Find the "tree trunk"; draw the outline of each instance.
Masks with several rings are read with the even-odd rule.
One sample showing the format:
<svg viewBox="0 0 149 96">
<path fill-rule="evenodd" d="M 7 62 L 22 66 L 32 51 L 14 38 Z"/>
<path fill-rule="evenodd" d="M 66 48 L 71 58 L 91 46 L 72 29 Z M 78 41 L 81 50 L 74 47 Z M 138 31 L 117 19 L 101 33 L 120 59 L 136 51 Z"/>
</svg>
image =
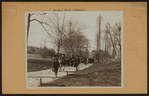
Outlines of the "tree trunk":
<svg viewBox="0 0 149 96">
<path fill-rule="evenodd" d="M 99 50 L 98 53 L 98 58 L 97 56 L 98 60 L 98 64 L 99 62 Z"/>
<path fill-rule="evenodd" d="M 120 61 L 121 59 L 121 45 L 120 47 Z"/>
<path fill-rule="evenodd" d="M 59 59 L 59 54 L 60 48 L 59 45 L 57 51 L 58 57 Z"/>
<path fill-rule="evenodd" d="M 30 24 L 30 17 L 31 17 L 30 13 L 28 13 L 28 17 L 27 28 L 27 43 L 28 41 L 29 30 Z"/>
</svg>

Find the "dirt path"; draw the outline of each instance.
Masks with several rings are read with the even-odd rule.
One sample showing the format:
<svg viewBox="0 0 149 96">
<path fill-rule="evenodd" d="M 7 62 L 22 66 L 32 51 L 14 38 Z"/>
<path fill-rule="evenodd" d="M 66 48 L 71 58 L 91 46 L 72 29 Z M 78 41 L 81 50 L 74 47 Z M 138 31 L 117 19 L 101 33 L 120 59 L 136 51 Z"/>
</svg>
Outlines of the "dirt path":
<svg viewBox="0 0 149 96">
<path fill-rule="evenodd" d="M 36 76 L 42 76 L 43 77 L 44 76 L 49 78 L 42 78 L 42 83 L 50 83 L 50 82 L 58 79 L 59 78 L 66 76 L 68 74 L 65 72 L 59 72 L 58 74 L 58 78 L 55 78 L 55 75 L 53 71 L 51 70 L 53 69 L 49 69 L 40 71 L 32 72 L 27 72 L 27 87 L 39 87 L 40 83 L 40 79 L 38 78 L 32 78 Z M 81 64 L 80 63 L 79 68 L 80 71 L 89 67 L 93 65 L 94 64 L 90 64 L 84 65 L 85 64 Z M 64 71 L 70 71 L 69 74 L 74 74 L 76 69 L 77 68 L 72 67 L 68 67 L 64 69 L 66 70 Z"/>
</svg>

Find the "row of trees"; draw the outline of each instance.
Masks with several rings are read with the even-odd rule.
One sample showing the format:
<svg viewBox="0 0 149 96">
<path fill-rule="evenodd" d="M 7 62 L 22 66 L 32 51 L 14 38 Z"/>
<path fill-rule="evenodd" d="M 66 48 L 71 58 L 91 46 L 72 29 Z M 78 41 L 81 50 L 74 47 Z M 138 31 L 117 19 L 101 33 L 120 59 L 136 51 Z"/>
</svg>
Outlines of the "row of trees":
<svg viewBox="0 0 149 96">
<path fill-rule="evenodd" d="M 28 46 L 27 51 L 28 54 L 36 54 L 40 55 L 44 58 L 48 57 L 46 56 L 53 57 L 51 56 L 55 55 L 55 50 L 53 49 L 49 49 L 45 46 L 42 48 L 35 47 L 31 46 Z"/>
<path fill-rule="evenodd" d="M 58 13 L 50 13 L 50 17 L 48 13 L 42 13 L 44 14 L 36 13 L 31 13 L 33 14 L 28 13 L 28 20 L 27 33 L 27 37 L 29 33 L 30 22 L 35 21 L 39 22 L 44 29 L 52 43 L 56 46 L 56 50 L 59 55 L 59 53 L 60 49 L 69 50 L 71 51 L 71 54 L 78 55 L 82 55 L 83 51 L 84 52 L 88 53 L 89 40 L 85 37 L 83 33 L 82 33 L 84 29 L 88 28 L 87 27 L 85 24 L 81 24 L 78 20 L 69 19 L 67 18 L 66 20 L 65 12 L 61 18 Z M 40 20 L 33 18 L 35 19 L 30 19 L 32 18 L 30 17 L 34 15 L 41 15 L 43 18 Z M 47 17 L 47 18 L 45 21 L 44 18 Z"/>
<path fill-rule="evenodd" d="M 49 49 L 45 46 L 42 48 L 40 48 L 40 53 L 43 58 L 46 58 L 48 56 L 53 57 L 55 54 L 55 50 L 53 49 Z"/>
<path fill-rule="evenodd" d="M 97 27 L 96 40 L 95 38 L 96 44 L 96 50 L 91 51 L 94 53 L 95 53 L 94 56 L 98 61 L 98 62 L 102 60 L 102 61 L 107 62 L 109 61 L 109 58 L 119 58 L 121 61 L 121 22 L 116 23 L 114 27 L 113 25 L 113 27 L 109 25 L 111 24 L 107 22 L 106 26 L 105 24 L 105 28 L 103 31 L 101 28 L 103 17 L 100 15 L 102 14 L 100 14 L 97 20 Z"/>
</svg>

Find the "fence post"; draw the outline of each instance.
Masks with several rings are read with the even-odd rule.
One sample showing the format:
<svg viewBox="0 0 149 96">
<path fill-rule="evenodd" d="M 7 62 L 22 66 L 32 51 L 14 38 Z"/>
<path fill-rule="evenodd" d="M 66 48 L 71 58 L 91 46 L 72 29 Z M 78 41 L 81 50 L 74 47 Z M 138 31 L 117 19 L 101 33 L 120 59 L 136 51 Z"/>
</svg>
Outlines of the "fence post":
<svg viewBox="0 0 149 96">
<path fill-rule="evenodd" d="M 42 78 L 40 78 L 40 87 L 42 84 Z"/>
<path fill-rule="evenodd" d="M 68 72 L 67 70 L 67 74 L 68 76 Z"/>
</svg>

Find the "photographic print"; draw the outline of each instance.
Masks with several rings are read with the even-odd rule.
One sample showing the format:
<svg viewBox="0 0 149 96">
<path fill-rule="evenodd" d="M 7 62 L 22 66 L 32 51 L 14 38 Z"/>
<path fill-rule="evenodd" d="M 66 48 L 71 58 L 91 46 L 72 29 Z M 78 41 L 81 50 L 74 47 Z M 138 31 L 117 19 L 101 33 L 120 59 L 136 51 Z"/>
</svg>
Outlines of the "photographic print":
<svg viewBox="0 0 149 96">
<path fill-rule="evenodd" d="M 93 87 L 98 88 L 123 88 L 123 11 L 52 11 L 46 12 L 25 12 L 25 23 L 26 37 L 25 35 L 26 43 L 26 86 L 28 89 L 37 88 L 89 88 Z"/>
</svg>

